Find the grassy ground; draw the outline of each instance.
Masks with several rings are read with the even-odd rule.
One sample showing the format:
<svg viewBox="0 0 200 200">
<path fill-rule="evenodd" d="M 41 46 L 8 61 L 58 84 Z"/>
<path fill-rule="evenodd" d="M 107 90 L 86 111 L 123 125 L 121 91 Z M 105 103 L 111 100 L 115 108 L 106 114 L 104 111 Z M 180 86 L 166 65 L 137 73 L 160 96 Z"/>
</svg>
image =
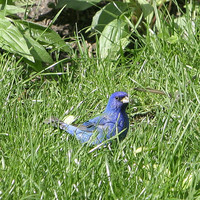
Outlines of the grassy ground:
<svg viewBox="0 0 200 200">
<path fill-rule="evenodd" d="M 199 115 L 200 107 L 199 93 L 200 95 L 199 76 L 200 50 L 199 31 L 191 38 L 178 36 L 178 40 L 175 44 L 171 44 L 156 36 L 149 33 L 143 40 L 143 44 L 131 50 L 126 57 L 122 55 L 118 61 L 104 60 L 89 57 L 84 51 L 71 66 L 66 66 L 66 72 L 61 75 L 55 75 L 46 77 L 42 75 L 27 81 L 28 77 L 27 71 L 22 64 L 16 62 L 15 58 L 4 54 L 0 56 L 0 112 L 0 199 L 172 199 L 200 199 L 200 175 L 199 171 L 200 165 L 200 119 Z M 76 123 L 80 123 L 98 114 L 104 110 L 110 94 L 120 90 L 128 92 L 130 96 L 131 101 L 127 111 L 130 119 L 130 129 L 128 135 L 124 141 L 107 147 L 92 151 L 93 147 L 80 144 L 74 138 L 63 132 L 55 130 L 43 124 L 43 120 L 51 116 L 56 116 L 62 118 L 66 115 L 76 115 Z M 166 95 L 160 95 L 135 91 L 134 87 L 149 87 L 162 90 L 172 94 L 172 98 Z M 137 120 L 134 114 L 150 112 L 151 114 Z"/>
</svg>

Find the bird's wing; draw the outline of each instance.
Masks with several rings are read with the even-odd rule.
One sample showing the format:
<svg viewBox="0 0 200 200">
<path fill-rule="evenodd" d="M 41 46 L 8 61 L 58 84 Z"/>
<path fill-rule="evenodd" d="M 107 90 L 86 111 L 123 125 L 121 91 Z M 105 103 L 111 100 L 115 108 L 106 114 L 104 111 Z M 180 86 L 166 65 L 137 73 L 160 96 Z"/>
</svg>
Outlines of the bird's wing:
<svg viewBox="0 0 200 200">
<path fill-rule="evenodd" d="M 103 130 L 105 127 L 104 127 L 110 120 L 108 116 L 109 115 L 103 114 L 101 115 L 100 115 L 83 123 L 82 125 L 78 126 L 79 129 L 90 132 L 99 131 Z"/>
</svg>

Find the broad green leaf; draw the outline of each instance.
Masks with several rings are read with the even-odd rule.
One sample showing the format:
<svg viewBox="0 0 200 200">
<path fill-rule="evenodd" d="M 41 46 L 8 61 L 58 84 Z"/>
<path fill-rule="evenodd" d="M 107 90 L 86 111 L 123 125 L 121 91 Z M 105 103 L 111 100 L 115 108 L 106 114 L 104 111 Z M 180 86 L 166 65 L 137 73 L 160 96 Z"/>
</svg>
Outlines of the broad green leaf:
<svg viewBox="0 0 200 200">
<path fill-rule="evenodd" d="M 0 46 L 1 48 L 10 52 L 19 54 L 31 61 L 34 62 L 34 58 L 31 55 L 28 47 L 26 41 L 20 31 L 6 18 L 0 18 Z"/>
<path fill-rule="evenodd" d="M 100 32 L 102 32 L 105 26 L 112 21 L 120 16 L 127 8 L 127 4 L 122 2 L 111 2 L 105 6 L 99 11 L 94 15 L 91 27 L 91 29 L 98 30 Z"/>
<path fill-rule="evenodd" d="M 0 13 L 5 13 L 5 16 L 13 14 L 22 13 L 26 12 L 25 11 L 25 9 L 23 8 L 12 5 L 8 5 L 4 6 L 3 4 L 0 4 Z"/>
<path fill-rule="evenodd" d="M 15 20 L 15 22 L 14 22 L 19 29 L 25 34 L 27 33 L 39 42 L 40 42 L 48 46 L 53 46 L 53 48 L 58 49 L 60 49 L 66 52 L 70 52 L 70 49 L 62 38 L 54 31 L 49 28 L 39 25 L 34 23 L 21 20 Z"/>
<path fill-rule="evenodd" d="M 57 6 L 56 4 L 56 8 L 61 8 L 66 5 L 67 8 L 71 8 L 77 10 L 84 10 L 94 5 L 95 4 L 99 3 L 99 2 L 103 0 L 59 0 Z"/>
<path fill-rule="evenodd" d="M 53 62 L 52 58 L 41 44 L 40 44 L 29 35 L 27 34 L 25 34 L 24 37 L 30 50 L 31 54 L 32 56 L 33 54 L 34 59 L 38 61 L 41 61 L 47 63 L 53 63 Z"/>
<path fill-rule="evenodd" d="M 154 9 L 153 6 L 148 2 L 150 1 L 144 0 L 138 0 L 138 2 L 140 5 L 142 9 L 144 17 L 149 25 L 149 23 L 151 23 L 154 13 Z"/>
<path fill-rule="evenodd" d="M 101 58 L 105 58 L 109 56 L 109 58 L 116 59 L 117 59 L 118 53 L 120 49 L 123 49 L 128 45 L 129 41 L 129 33 L 127 25 L 125 22 L 119 19 L 115 19 L 106 26 L 103 31 L 100 37 L 99 42 L 99 50 Z"/>
<path fill-rule="evenodd" d="M 35 62 L 32 62 L 28 60 L 26 60 L 26 64 L 27 62 L 36 72 L 40 72 L 40 71 L 44 70 L 44 69 L 43 65 L 41 61 L 35 60 Z"/>
</svg>

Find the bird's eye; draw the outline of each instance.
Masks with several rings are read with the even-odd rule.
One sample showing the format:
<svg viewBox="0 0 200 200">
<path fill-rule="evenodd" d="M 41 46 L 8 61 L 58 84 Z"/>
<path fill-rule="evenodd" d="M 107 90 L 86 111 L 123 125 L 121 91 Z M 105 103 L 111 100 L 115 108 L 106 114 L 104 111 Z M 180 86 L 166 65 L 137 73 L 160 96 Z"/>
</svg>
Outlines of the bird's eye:
<svg viewBox="0 0 200 200">
<path fill-rule="evenodd" d="M 118 100 L 121 99 L 119 97 L 115 97 L 117 101 Z"/>
</svg>

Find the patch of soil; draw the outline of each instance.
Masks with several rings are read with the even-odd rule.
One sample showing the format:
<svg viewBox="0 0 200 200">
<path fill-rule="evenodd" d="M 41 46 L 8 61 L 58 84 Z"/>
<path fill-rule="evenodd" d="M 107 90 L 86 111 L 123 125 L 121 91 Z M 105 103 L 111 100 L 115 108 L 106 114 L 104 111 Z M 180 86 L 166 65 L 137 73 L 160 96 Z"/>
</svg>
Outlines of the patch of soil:
<svg viewBox="0 0 200 200">
<path fill-rule="evenodd" d="M 77 11 L 72 9 L 66 8 L 65 8 L 51 27 L 54 30 L 62 37 L 68 38 L 73 37 L 75 32 L 80 31 L 86 28 L 91 25 L 92 19 L 95 14 L 99 9 L 99 8 L 93 6 L 83 11 Z M 59 11 L 58 9 L 53 8 L 51 8 L 56 6 L 56 0 L 36 0 L 36 3 L 30 8 L 30 12 L 28 14 L 28 18 L 32 21 L 40 24 L 45 26 L 49 25 Z M 88 38 L 88 34 L 85 34 L 85 29 L 82 33 L 87 39 L 92 40 Z M 105 3 L 101 3 L 101 7 L 106 4 Z"/>
</svg>

